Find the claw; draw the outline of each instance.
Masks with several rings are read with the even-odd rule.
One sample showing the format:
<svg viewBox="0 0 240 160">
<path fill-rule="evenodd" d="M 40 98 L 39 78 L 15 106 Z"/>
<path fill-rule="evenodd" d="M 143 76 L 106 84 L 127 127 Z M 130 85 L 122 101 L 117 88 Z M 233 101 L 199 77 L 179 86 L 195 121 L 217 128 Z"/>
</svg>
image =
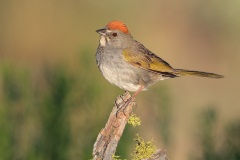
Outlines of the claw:
<svg viewBox="0 0 240 160">
<path fill-rule="evenodd" d="M 127 107 L 130 103 L 131 101 L 132 103 L 132 97 L 131 97 L 125 101 L 123 100 L 120 105 L 118 103 L 117 107 L 118 109 L 116 113 L 116 119 L 118 116 L 118 114 L 120 110 L 123 110 L 123 113 L 126 117 L 125 111 Z"/>
<path fill-rule="evenodd" d="M 125 110 L 127 106 L 128 106 L 131 101 L 132 103 L 132 101 L 136 96 L 138 93 L 142 91 L 143 88 L 144 90 L 144 86 L 142 84 L 141 87 L 134 93 L 132 97 L 129 98 L 125 101 L 123 97 L 121 95 L 120 97 L 122 100 L 118 105 L 116 100 L 115 103 L 115 104 L 118 110 L 117 109 L 116 116 L 117 119 L 118 115 L 118 114 L 121 109 L 123 109 L 123 112 L 126 117 Z M 123 95 L 127 92 L 126 90 L 125 93 Z"/>
</svg>

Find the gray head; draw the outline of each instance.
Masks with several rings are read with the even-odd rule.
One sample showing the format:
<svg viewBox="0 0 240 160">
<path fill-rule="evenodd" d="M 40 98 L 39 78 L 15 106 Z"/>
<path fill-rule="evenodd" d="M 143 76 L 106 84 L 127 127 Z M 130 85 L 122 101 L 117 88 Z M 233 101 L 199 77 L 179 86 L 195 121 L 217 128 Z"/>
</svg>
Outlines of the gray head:
<svg viewBox="0 0 240 160">
<path fill-rule="evenodd" d="M 96 32 L 100 34 L 100 46 L 104 47 L 121 48 L 127 48 L 129 45 L 129 43 L 132 38 L 131 34 L 129 33 L 128 29 L 124 23 L 120 21 L 113 21 L 109 23 L 108 23 L 105 28 L 97 30 Z"/>
</svg>

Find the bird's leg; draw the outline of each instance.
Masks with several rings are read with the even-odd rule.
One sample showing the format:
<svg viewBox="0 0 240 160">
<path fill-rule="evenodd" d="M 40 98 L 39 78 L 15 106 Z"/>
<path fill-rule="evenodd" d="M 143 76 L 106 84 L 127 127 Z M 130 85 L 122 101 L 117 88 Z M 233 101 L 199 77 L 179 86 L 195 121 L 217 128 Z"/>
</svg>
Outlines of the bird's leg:
<svg viewBox="0 0 240 160">
<path fill-rule="evenodd" d="M 142 84 L 141 87 L 129 98 L 125 101 L 124 100 L 121 102 L 125 102 L 118 107 L 118 111 L 116 113 L 116 118 L 118 114 L 118 113 L 122 108 L 123 110 L 123 112 L 126 117 L 125 112 L 126 107 L 131 103 L 129 102 L 133 102 L 132 101 L 144 88 L 144 87 Z"/>
<path fill-rule="evenodd" d="M 123 110 L 124 116 L 125 114 L 125 110 L 127 105 L 140 93 L 144 88 L 144 87 L 142 84 L 141 87 L 129 98 L 124 106 Z"/>
<path fill-rule="evenodd" d="M 142 84 L 141 87 L 135 92 L 131 98 L 135 98 L 144 88 L 144 86 Z"/>
</svg>

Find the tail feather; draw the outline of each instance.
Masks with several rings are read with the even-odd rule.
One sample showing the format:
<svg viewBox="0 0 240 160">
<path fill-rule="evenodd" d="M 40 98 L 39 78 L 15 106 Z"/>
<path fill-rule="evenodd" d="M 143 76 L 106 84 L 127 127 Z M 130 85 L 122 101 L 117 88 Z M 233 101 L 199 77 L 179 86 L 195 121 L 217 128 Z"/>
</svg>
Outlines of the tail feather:
<svg viewBox="0 0 240 160">
<path fill-rule="evenodd" d="M 215 78 L 223 78 L 224 76 L 218 74 L 205 72 L 198 71 L 194 71 L 182 69 L 174 69 L 174 73 L 178 76 L 191 75 L 202 77 Z"/>
</svg>

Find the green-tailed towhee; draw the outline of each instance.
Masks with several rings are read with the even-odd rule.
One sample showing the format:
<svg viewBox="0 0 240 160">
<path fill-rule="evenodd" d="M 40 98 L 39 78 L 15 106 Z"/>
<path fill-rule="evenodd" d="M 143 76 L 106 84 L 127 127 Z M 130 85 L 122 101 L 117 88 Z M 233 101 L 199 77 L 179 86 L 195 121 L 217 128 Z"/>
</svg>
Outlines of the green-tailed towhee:
<svg viewBox="0 0 240 160">
<path fill-rule="evenodd" d="M 168 63 L 153 53 L 146 48 L 140 43 L 133 38 L 128 29 L 124 23 L 120 21 L 113 21 L 109 23 L 102 29 L 95 31 L 100 34 L 100 42 L 96 54 L 96 58 L 97 64 L 104 77 L 111 83 L 125 90 L 135 92 L 132 98 L 136 96 L 140 91 L 144 90 L 156 82 L 170 78 L 180 77 L 186 75 L 193 75 L 202 77 L 217 78 L 221 78 L 224 76 L 216 74 L 198 71 L 194 71 L 182 69 L 175 69 L 171 67 Z"/>
</svg>

